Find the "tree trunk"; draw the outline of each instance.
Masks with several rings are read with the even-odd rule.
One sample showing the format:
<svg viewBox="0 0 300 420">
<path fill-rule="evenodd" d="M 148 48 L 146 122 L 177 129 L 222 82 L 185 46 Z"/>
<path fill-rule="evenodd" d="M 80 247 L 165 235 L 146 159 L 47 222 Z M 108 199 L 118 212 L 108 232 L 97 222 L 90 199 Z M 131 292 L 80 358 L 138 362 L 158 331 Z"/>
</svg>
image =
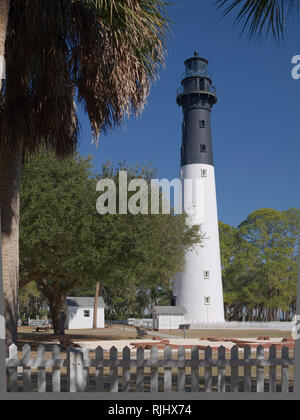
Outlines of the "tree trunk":
<svg viewBox="0 0 300 420">
<path fill-rule="evenodd" d="M 59 316 L 59 327 L 60 329 L 59 334 L 61 335 L 65 335 L 65 331 L 67 316 L 67 310 L 65 298 L 66 299 L 64 296 L 63 300 L 63 304 L 62 302 L 60 311 Z"/>
<path fill-rule="evenodd" d="M 60 296 L 55 296 L 48 298 L 49 307 L 50 309 L 50 314 L 53 326 L 55 336 L 56 335 L 63 335 L 65 334 L 61 334 L 62 330 L 61 314 L 62 310 L 62 296 L 58 295 Z"/>
<path fill-rule="evenodd" d="M 5 44 L 7 28 L 9 10 L 10 4 L 10 0 L 1 0 L 0 3 L 0 91 L 2 87 L 2 79 L 4 79 L 5 75 L 5 63 L 4 58 L 5 48 Z"/>
<path fill-rule="evenodd" d="M 0 3 L 0 92 L 2 88 L 2 80 L 5 76 L 5 64 L 4 57 L 6 34 L 9 8 L 10 4 L 10 0 L 1 0 Z M 2 265 L 2 239 L 0 234 L 0 354 L 3 355 L 7 352 L 7 346 L 13 341 L 10 339 L 5 346 L 6 335 L 5 331 L 6 327 L 5 312 L 5 305 L 3 281 L 2 272 L 3 272 Z M 5 364 L 5 357 L 1 357 L 0 376 L 0 389 L 6 389 L 6 377 L 5 373 L 6 369 Z M 1 204 L 0 206 L 0 232 L 1 234 Z"/>
<path fill-rule="evenodd" d="M 0 194 L 1 216 L 2 257 L 3 269 L 3 280 L 4 306 L 6 329 L 6 342 L 7 346 L 17 342 L 18 301 L 19 260 L 19 221 L 20 199 L 20 190 L 23 142 L 20 142 L 10 149 L 5 143 L 0 149 Z"/>
<path fill-rule="evenodd" d="M 97 281 L 95 290 L 94 305 L 93 322 L 93 329 L 97 329 L 98 326 L 97 323 L 98 303 L 98 299 L 100 290 L 100 282 L 98 282 Z"/>
</svg>

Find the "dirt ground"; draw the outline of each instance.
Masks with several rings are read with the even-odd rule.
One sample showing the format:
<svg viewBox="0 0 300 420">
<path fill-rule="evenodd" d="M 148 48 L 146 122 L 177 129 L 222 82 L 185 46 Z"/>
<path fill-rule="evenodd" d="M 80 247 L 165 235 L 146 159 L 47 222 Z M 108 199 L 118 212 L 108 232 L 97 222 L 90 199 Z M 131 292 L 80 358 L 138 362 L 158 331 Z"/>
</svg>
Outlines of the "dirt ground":
<svg viewBox="0 0 300 420">
<path fill-rule="evenodd" d="M 95 330 L 91 329 L 87 330 L 66 330 L 65 334 L 69 338 L 75 342 L 78 341 L 93 341 L 103 340 L 107 341 L 116 340 L 136 339 L 136 329 L 126 327 L 123 333 L 123 326 L 114 326 L 111 328 L 99 329 Z M 58 343 L 59 337 L 55 335 L 53 329 L 48 332 L 36 332 L 34 327 L 18 327 L 18 347 L 22 347 L 26 343 L 30 345 L 33 349 L 41 344 L 53 344 Z"/>
<path fill-rule="evenodd" d="M 136 340 L 136 332 L 135 327 L 118 325 L 113 325 L 112 327 L 108 328 L 93 330 L 66 330 L 66 336 L 75 342 L 92 341 L 107 341 Z M 287 331 L 273 331 L 251 330 L 203 330 L 186 330 L 186 339 L 191 338 L 213 337 L 218 338 L 257 338 L 261 336 L 268 336 L 271 338 L 278 338 L 291 337 L 291 332 Z M 18 347 L 20 348 L 27 343 L 35 350 L 38 345 L 42 344 L 49 345 L 58 343 L 59 337 L 54 335 L 54 331 L 44 332 L 36 332 L 34 327 L 19 327 L 18 332 Z M 169 335 L 174 337 L 183 338 L 183 331 L 162 331 L 147 331 L 148 335 L 144 338 L 151 339 L 154 337 L 164 337 L 164 335 Z"/>
</svg>

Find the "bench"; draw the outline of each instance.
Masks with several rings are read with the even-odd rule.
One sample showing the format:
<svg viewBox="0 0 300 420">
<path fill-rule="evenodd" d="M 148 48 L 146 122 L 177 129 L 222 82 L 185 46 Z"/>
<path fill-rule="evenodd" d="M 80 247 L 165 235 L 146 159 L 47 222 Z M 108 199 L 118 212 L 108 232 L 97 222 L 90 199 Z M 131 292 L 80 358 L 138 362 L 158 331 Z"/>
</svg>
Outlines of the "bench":
<svg viewBox="0 0 300 420">
<path fill-rule="evenodd" d="M 50 325 L 49 321 L 45 320 L 30 320 L 29 322 L 29 326 L 35 327 L 36 332 L 43 331 L 47 332 L 50 331 Z"/>
<path fill-rule="evenodd" d="M 136 327 L 135 326 L 137 335 L 136 337 L 137 339 L 141 339 L 147 335 L 148 335 L 147 331 L 146 331 L 140 327 Z"/>
<path fill-rule="evenodd" d="M 36 332 L 42 331 L 49 332 L 50 330 L 50 325 L 48 324 L 49 325 L 44 325 L 36 326 Z"/>
</svg>

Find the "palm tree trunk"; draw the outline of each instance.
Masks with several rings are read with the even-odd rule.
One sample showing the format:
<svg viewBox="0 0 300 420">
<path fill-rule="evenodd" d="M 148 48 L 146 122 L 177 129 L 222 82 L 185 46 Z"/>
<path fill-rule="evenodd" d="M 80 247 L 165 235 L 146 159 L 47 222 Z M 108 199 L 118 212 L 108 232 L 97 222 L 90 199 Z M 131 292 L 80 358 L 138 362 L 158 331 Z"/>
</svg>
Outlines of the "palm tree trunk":
<svg viewBox="0 0 300 420">
<path fill-rule="evenodd" d="M 98 282 L 97 281 L 95 290 L 94 305 L 93 322 L 93 329 L 97 329 L 97 323 L 98 305 L 98 300 L 100 289 L 100 282 Z"/>
<path fill-rule="evenodd" d="M 0 3 L 0 91 L 2 87 L 2 77 L 4 77 L 4 71 L 3 73 L 4 67 L 4 58 L 5 46 L 6 34 L 7 30 L 8 16 L 10 4 L 10 0 L 1 0 Z"/>
<path fill-rule="evenodd" d="M 0 149 L 0 195 L 1 217 L 2 256 L 3 278 L 4 306 L 6 329 L 6 342 L 7 346 L 17 342 L 18 300 L 19 261 L 19 212 L 21 172 L 23 143 L 19 142 L 11 151 L 7 145 L 3 145 Z"/>
<path fill-rule="evenodd" d="M 5 48 L 5 43 L 9 8 L 10 4 L 10 0 L 1 0 L 0 5 L 0 92 L 2 88 L 2 80 L 5 76 L 4 72 L 5 70 L 4 54 Z M 3 287 L 2 266 L 2 245 L 1 234 L 0 236 L 0 354 L 3 355 L 7 349 L 5 343 L 6 334 L 5 333 L 4 303 Z M 6 373 L 5 358 L 1 356 L 0 377 L 0 389 L 6 389 Z M 1 231 L 1 205 L 0 207 L 0 233 Z"/>
</svg>

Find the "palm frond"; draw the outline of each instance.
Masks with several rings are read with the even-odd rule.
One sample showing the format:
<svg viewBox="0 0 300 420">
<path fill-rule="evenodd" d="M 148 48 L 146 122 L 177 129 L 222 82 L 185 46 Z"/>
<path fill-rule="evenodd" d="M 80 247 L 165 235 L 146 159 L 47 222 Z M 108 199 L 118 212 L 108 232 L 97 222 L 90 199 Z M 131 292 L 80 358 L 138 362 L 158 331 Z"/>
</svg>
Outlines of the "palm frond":
<svg viewBox="0 0 300 420">
<path fill-rule="evenodd" d="M 41 141 L 61 154 L 67 154 L 75 150 L 80 131 L 76 105 L 82 105 L 88 115 L 95 138 L 101 133 L 123 123 L 124 119 L 132 114 L 139 114 L 145 105 L 151 84 L 158 76 L 159 68 L 164 64 L 166 51 L 165 42 L 169 23 L 166 12 L 167 4 L 159 0 L 11 0 L 10 16 L 6 44 L 7 78 L 3 91 L 0 114 L 0 141 L 11 145 L 22 137 L 26 150 L 35 150 Z"/>
<path fill-rule="evenodd" d="M 261 37 L 264 33 L 266 37 L 271 34 L 278 43 L 284 36 L 286 27 L 286 23 L 289 17 L 299 9 L 300 5 L 300 0 L 216 0 L 219 9 L 223 10 L 222 16 L 227 15 L 237 9 L 238 9 L 235 21 L 236 23 L 241 24 L 241 32 L 249 31 L 248 32 L 249 39 L 256 36 Z"/>
</svg>

